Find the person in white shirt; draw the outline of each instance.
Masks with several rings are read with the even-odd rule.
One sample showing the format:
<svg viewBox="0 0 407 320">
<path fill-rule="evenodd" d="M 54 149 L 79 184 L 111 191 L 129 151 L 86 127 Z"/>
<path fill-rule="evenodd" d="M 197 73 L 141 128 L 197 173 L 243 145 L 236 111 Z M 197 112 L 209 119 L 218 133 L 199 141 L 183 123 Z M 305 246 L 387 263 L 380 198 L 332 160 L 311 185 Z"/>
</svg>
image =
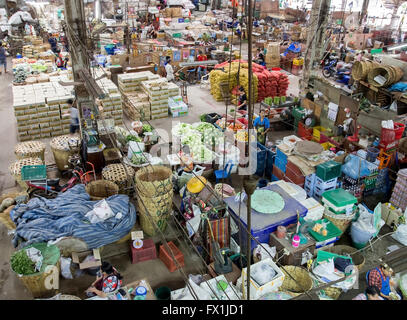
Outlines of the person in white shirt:
<svg viewBox="0 0 407 320">
<path fill-rule="evenodd" d="M 170 63 L 171 63 L 171 59 L 168 55 L 166 58 L 165 68 L 167 81 L 168 80 L 170 82 L 174 81 L 174 73 L 173 68 Z"/>
<path fill-rule="evenodd" d="M 69 116 L 69 114 L 71 119 L 70 126 L 70 132 L 71 134 L 75 134 L 78 130 L 79 131 L 80 126 L 79 125 L 79 113 L 78 109 L 74 106 L 72 98 L 67 101 L 67 103 L 70 107 L 70 109 L 69 113 L 66 113 L 62 115 L 65 116 Z"/>
</svg>

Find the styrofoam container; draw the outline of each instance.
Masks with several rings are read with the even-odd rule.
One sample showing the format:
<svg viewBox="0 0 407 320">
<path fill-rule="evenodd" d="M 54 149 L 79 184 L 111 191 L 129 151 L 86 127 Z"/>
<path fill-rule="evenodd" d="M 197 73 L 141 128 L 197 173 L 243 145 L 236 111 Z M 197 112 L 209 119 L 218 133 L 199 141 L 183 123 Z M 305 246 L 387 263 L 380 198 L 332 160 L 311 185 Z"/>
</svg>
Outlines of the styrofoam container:
<svg viewBox="0 0 407 320">
<path fill-rule="evenodd" d="M 275 277 L 269 282 L 261 286 L 252 278 L 250 280 L 250 299 L 255 300 L 267 293 L 278 291 L 278 290 L 282 285 L 285 278 L 284 274 L 271 258 L 268 258 L 251 265 L 251 274 L 257 268 L 261 268 L 262 264 L 267 264 L 271 266 L 276 272 Z M 242 285 L 243 299 L 247 299 L 246 296 L 247 268 L 242 268 Z"/>
<path fill-rule="evenodd" d="M 128 158 L 131 159 L 134 153 L 140 153 L 145 151 L 145 145 L 143 142 L 139 142 L 131 141 L 129 142 L 128 153 Z"/>
<path fill-rule="evenodd" d="M 201 288 L 204 289 L 211 295 L 212 299 L 229 300 L 241 300 L 241 297 L 239 293 L 232 284 L 228 281 L 224 275 L 221 275 L 217 277 L 207 281 L 203 281 L 200 285 Z M 218 289 L 218 284 L 221 281 L 223 281 L 229 284 L 225 291 L 222 291 Z M 215 291 L 217 295 L 215 295 L 213 291 Z"/>
</svg>

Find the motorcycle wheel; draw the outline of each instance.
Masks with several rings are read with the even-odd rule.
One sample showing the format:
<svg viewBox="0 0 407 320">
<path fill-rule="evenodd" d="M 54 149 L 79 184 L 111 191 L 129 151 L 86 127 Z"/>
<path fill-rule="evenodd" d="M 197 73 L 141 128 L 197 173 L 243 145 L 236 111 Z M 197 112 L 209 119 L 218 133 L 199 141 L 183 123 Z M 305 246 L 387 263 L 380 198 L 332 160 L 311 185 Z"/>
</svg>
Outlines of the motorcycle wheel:
<svg viewBox="0 0 407 320">
<path fill-rule="evenodd" d="M 332 72 L 330 70 L 324 69 L 323 68 L 322 73 L 325 78 L 330 78 L 332 74 Z"/>
</svg>

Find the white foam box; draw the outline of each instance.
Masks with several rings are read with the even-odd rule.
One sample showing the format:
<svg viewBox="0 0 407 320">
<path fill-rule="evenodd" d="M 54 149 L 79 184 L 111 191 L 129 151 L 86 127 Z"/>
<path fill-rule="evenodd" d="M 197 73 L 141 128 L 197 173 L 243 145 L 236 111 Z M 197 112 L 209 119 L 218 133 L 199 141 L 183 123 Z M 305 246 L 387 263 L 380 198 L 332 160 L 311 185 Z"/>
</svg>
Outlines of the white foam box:
<svg viewBox="0 0 407 320">
<path fill-rule="evenodd" d="M 23 110 L 15 110 L 14 113 L 16 117 L 21 116 L 27 115 L 25 114 L 26 110 L 22 109 Z"/>
<path fill-rule="evenodd" d="M 156 106 L 164 105 L 168 106 L 168 99 L 166 98 L 164 99 L 153 101 L 150 102 L 151 107 Z"/>
<path fill-rule="evenodd" d="M 55 116 L 50 116 L 49 119 L 50 123 L 55 123 L 60 122 L 61 116 L 59 115 Z"/>
<path fill-rule="evenodd" d="M 123 114 L 122 110 L 115 110 L 111 112 L 113 116 L 114 114 L 114 116 L 117 115 L 122 115 Z"/>
<path fill-rule="evenodd" d="M 19 140 L 22 142 L 27 141 L 34 139 L 35 139 L 28 135 L 24 136 L 19 136 Z"/>
<path fill-rule="evenodd" d="M 59 110 L 55 110 L 53 111 L 49 111 L 48 114 L 49 117 L 58 117 L 60 116 L 60 112 Z"/>
<path fill-rule="evenodd" d="M 29 133 L 32 135 L 39 134 L 41 133 L 40 129 L 32 129 L 30 131 L 29 129 Z"/>
<path fill-rule="evenodd" d="M 257 268 L 261 268 L 264 263 L 272 267 L 276 272 L 276 274 L 273 279 L 269 282 L 263 285 L 259 285 L 252 277 L 250 280 L 250 299 L 255 300 L 267 293 L 278 291 L 278 290 L 282 285 L 285 278 L 284 274 L 271 258 L 267 258 L 256 263 L 251 266 L 251 275 Z M 243 299 L 247 300 L 246 299 L 246 293 L 247 289 L 246 286 L 247 280 L 247 268 L 242 268 L 242 283 Z"/>
<path fill-rule="evenodd" d="M 47 133 L 41 133 L 41 139 L 48 138 L 52 137 L 51 136 L 51 133 L 49 132 Z"/>
<path fill-rule="evenodd" d="M 103 105 L 103 110 L 106 112 L 111 112 L 113 109 L 114 111 L 114 109 L 113 105 L 109 105 L 107 106 Z"/>
<path fill-rule="evenodd" d="M 59 111 L 60 109 L 60 105 L 58 104 L 54 104 L 56 105 L 48 105 L 49 109 L 49 111 Z"/>
<path fill-rule="evenodd" d="M 337 178 L 332 179 L 327 181 L 324 181 L 320 178 L 316 176 L 315 178 L 315 182 L 314 186 L 318 187 L 318 188 L 326 190 L 327 189 L 332 187 L 336 187 L 337 182 Z"/>
<path fill-rule="evenodd" d="M 62 118 L 61 121 L 62 125 L 63 124 L 69 125 L 71 120 L 68 118 Z"/>
<path fill-rule="evenodd" d="M 157 115 L 151 115 L 151 119 L 153 120 L 158 119 L 167 118 L 168 116 L 168 114 L 164 115 L 165 114 L 161 114 Z"/>
</svg>

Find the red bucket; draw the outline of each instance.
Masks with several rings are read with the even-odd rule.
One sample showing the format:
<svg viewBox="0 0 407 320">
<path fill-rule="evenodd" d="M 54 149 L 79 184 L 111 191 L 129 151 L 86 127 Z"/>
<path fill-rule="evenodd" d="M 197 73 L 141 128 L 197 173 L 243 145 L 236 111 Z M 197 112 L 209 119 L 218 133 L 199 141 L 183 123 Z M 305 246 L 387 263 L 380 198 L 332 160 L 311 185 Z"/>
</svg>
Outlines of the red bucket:
<svg viewBox="0 0 407 320">
<path fill-rule="evenodd" d="M 405 129 L 405 125 L 404 124 L 395 122 L 394 125 L 395 134 L 395 138 L 396 140 L 400 140 L 401 139 Z"/>
</svg>

